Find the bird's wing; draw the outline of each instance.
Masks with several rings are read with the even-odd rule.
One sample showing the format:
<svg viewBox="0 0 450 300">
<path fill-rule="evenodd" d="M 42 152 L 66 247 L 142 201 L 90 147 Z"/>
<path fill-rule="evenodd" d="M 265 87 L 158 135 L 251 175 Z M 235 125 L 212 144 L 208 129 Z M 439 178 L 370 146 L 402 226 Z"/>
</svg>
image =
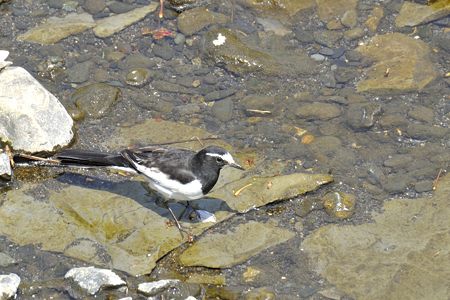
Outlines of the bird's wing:
<svg viewBox="0 0 450 300">
<path fill-rule="evenodd" d="M 134 149 L 126 149 L 121 152 L 122 156 L 139 172 L 151 179 L 157 179 L 152 177 L 152 173 L 160 171 L 168 175 L 170 179 L 174 179 L 178 180 L 182 183 L 188 183 L 196 179 L 195 175 L 189 170 L 189 160 L 195 153 L 189 150 L 158 147 L 149 146 L 151 147 L 145 147 Z M 152 172 L 148 172 L 151 168 Z"/>
</svg>

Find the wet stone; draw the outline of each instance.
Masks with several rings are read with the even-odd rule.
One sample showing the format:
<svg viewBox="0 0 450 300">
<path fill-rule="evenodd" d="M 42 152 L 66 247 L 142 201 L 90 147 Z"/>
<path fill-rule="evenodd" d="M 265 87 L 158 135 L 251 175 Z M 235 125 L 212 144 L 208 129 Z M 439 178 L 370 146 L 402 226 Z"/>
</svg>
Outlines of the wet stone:
<svg viewBox="0 0 450 300">
<path fill-rule="evenodd" d="M 108 288 L 125 286 L 126 282 L 122 280 L 119 276 L 110 270 L 105 269 L 101 269 L 93 267 L 81 267 L 79 268 L 74 268 L 68 271 L 65 275 L 65 279 L 72 279 L 79 286 L 84 290 L 91 295 L 96 294 L 100 289 L 104 288 Z"/>
<path fill-rule="evenodd" d="M 316 54 L 311 55 L 311 57 L 314 61 L 321 62 L 325 60 L 325 56 L 324 56 L 320 54 L 316 53 Z"/>
<path fill-rule="evenodd" d="M 87 12 L 93 15 L 97 14 L 104 10 L 106 6 L 106 1 L 104 0 L 85 0 L 82 6 Z"/>
<path fill-rule="evenodd" d="M 92 84 L 78 88 L 71 96 L 72 100 L 80 110 L 85 111 L 88 116 L 95 119 L 101 118 L 105 116 L 116 102 L 120 100 L 121 93 L 119 88 L 109 85 L 102 83 L 96 83 Z"/>
<path fill-rule="evenodd" d="M 212 12 L 207 9 L 203 7 L 198 7 L 185 11 L 178 16 L 177 20 L 177 24 L 179 31 L 185 35 L 189 36 L 213 24 L 224 24 L 229 21 L 229 17 L 220 13 Z"/>
<path fill-rule="evenodd" d="M 436 190 L 431 198 L 427 196 L 419 199 L 386 199 L 380 213 L 374 213 L 371 222 L 358 225 L 351 224 L 347 225 L 337 224 L 324 226 L 316 230 L 303 241 L 301 247 L 308 256 L 314 269 L 332 285 L 354 299 L 412 299 L 421 298 L 421 294 L 431 299 L 448 299 L 450 295 L 448 287 L 448 271 L 450 267 L 448 256 L 450 241 L 450 225 L 448 200 L 450 195 L 450 176 L 441 177 Z M 424 270 L 433 276 L 424 276 Z"/>
<path fill-rule="evenodd" d="M 434 120 L 434 111 L 431 109 L 427 107 L 421 106 L 415 106 L 413 109 L 408 112 L 408 116 L 418 121 L 429 123 L 432 123 Z"/>
<path fill-rule="evenodd" d="M 321 54 L 327 56 L 332 56 L 334 53 L 333 49 L 326 47 L 324 47 L 320 49 L 319 52 Z"/>
<path fill-rule="evenodd" d="M 361 38 L 364 36 L 364 30 L 361 28 L 352 28 L 354 29 L 347 30 L 344 34 L 344 38 L 349 41 L 350 41 Z"/>
<path fill-rule="evenodd" d="M 426 140 L 432 138 L 442 138 L 448 134 L 450 132 L 448 128 L 419 124 L 409 124 L 406 130 L 407 135 L 413 138 L 421 140 Z"/>
<path fill-rule="evenodd" d="M 1 252 L 0 253 L 0 267 L 7 267 L 16 263 L 15 259 L 8 255 L 8 254 Z M 1 296 L 1 292 L 0 294 Z"/>
<path fill-rule="evenodd" d="M 128 85 L 141 87 L 148 83 L 148 82 L 150 78 L 150 72 L 148 69 L 142 68 L 137 68 L 129 71 L 126 76 L 125 81 Z"/>
<path fill-rule="evenodd" d="M 366 78 L 357 84 L 357 88 L 358 92 L 364 92 L 368 91 L 380 94 L 388 94 L 421 90 L 425 87 L 437 77 L 438 73 L 434 64 L 430 58 L 431 51 L 429 46 L 424 42 L 399 33 L 389 33 L 375 36 L 366 44 L 360 46 L 356 49 L 366 57 L 376 61 L 366 72 L 367 74 Z M 396 71 L 390 73 L 386 78 L 385 73 L 388 68 Z M 384 48 L 384 52 L 379 50 Z"/>
<path fill-rule="evenodd" d="M 173 83 L 166 81 L 160 80 L 156 80 L 152 82 L 153 87 L 157 90 L 161 92 L 175 93 L 188 94 L 193 94 L 197 93 L 192 89 L 189 89 L 181 85 L 174 83 Z"/>
<path fill-rule="evenodd" d="M 415 26 L 433 21 L 441 18 L 448 15 L 450 12 L 450 5 L 444 1 L 437 1 L 425 3 L 429 5 L 422 5 L 417 3 L 411 2 L 404 2 L 398 15 L 395 21 L 397 27 L 411 26 Z"/>
<path fill-rule="evenodd" d="M 414 186 L 415 191 L 419 193 L 432 191 L 433 190 L 434 182 L 431 180 L 423 180 L 415 183 Z"/>
<path fill-rule="evenodd" d="M 182 253 L 179 258 L 181 263 L 186 266 L 203 266 L 213 268 L 226 268 L 243 262 L 267 248 L 280 244 L 292 238 L 295 234 L 290 231 L 268 223 L 261 223 L 252 221 L 245 224 L 241 224 L 224 234 L 214 234 L 206 235 L 196 242 Z"/>
<path fill-rule="evenodd" d="M 408 122 L 408 120 L 401 114 L 387 114 L 380 117 L 379 124 L 384 128 L 403 127 L 407 126 Z"/>
<path fill-rule="evenodd" d="M 146 68 L 150 69 L 156 65 L 156 61 L 155 60 L 145 56 L 141 54 L 131 54 L 133 55 L 128 55 L 119 65 L 120 68 L 125 70 L 135 68 Z M 122 56 L 123 58 L 123 54 L 122 52 L 118 52 Z"/>
<path fill-rule="evenodd" d="M 173 47 L 166 43 L 162 44 L 164 45 L 155 44 L 152 50 L 155 56 L 159 57 L 165 60 L 170 60 L 174 57 L 175 53 L 175 51 Z"/>
<path fill-rule="evenodd" d="M 328 215 L 340 219 L 345 219 L 350 217 L 354 213 L 356 204 L 356 199 L 355 195 L 350 194 L 338 191 L 339 192 L 331 192 L 326 194 L 323 198 L 323 206 Z"/>
<path fill-rule="evenodd" d="M 205 95 L 205 100 L 208 101 L 215 101 L 220 100 L 233 95 L 236 93 L 236 90 L 232 88 L 229 89 L 217 90 L 209 93 Z"/>
<path fill-rule="evenodd" d="M 244 299 L 247 300 L 258 300 L 262 299 L 267 300 L 273 300 L 277 299 L 275 292 L 271 289 L 266 287 L 261 287 L 252 290 L 248 292 L 244 295 Z"/>
<path fill-rule="evenodd" d="M 95 26 L 95 23 L 91 15 L 85 13 L 81 14 L 77 14 L 69 14 L 63 18 L 53 17 L 49 18 L 45 23 L 31 29 L 25 33 L 18 36 L 17 39 L 22 41 L 26 41 L 44 44 L 53 44 L 71 35 L 79 33 Z"/>
<path fill-rule="evenodd" d="M 129 3 L 117 1 L 113 1 L 107 4 L 107 5 L 110 11 L 116 14 L 120 14 L 125 13 L 133 9 L 135 7 Z"/>
<path fill-rule="evenodd" d="M 137 22 L 146 17 L 146 15 L 156 10 L 156 7 L 160 4 L 152 3 L 142 7 L 136 8 L 128 12 L 101 19 L 97 21 L 96 25 L 93 30 L 95 35 L 101 38 L 108 37 L 116 33 Z"/>
<path fill-rule="evenodd" d="M 267 116 L 272 115 L 275 108 L 275 104 L 276 100 L 274 96 L 256 95 L 248 95 L 242 99 L 239 103 L 245 108 L 245 112 L 247 116 Z M 263 113 L 267 111 L 269 113 Z"/>
<path fill-rule="evenodd" d="M 393 174 L 395 175 L 391 175 L 387 176 L 386 181 L 382 186 L 384 190 L 390 193 L 398 193 L 402 192 L 406 189 L 408 185 L 411 180 L 410 179 L 407 175 L 403 174 Z"/>
<path fill-rule="evenodd" d="M 342 16 L 341 19 L 341 23 L 345 26 L 351 28 L 355 27 L 357 24 L 358 19 L 357 21 L 358 14 L 357 16 L 357 11 L 353 9 L 349 9 L 351 10 L 347 10 Z"/>
<path fill-rule="evenodd" d="M 339 67 L 335 70 L 334 75 L 337 83 L 346 83 L 354 79 L 356 79 L 359 74 L 359 73 L 356 69 L 347 67 Z"/>
<path fill-rule="evenodd" d="M 226 98 L 226 99 L 219 101 L 214 102 L 214 104 L 211 109 L 212 113 L 216 119 L 221 120 L 219 121 L 226 122 L 232 120 L 233 114 L 233 102 L 230 98 Z"/>
<path fill-rule="evenodd" d="M 198 104 L 194 103 L 189 103 L 189 104 L 178 106 L 175 107 L 173 111 L 181 116 L 187 116 L 192 115 L 198 113 L 200 113 L 202 109 L 201 108 Z"/>
<path fill-rule="evenodd" d="M 357 103 L 351 105 L 348 107 L 347 116 L 346 120 L 350 127 L 355 130 L 365 130 L 372 127 L 374 125 L 376 116 L 381 113 L 381 105 L 374 103 Z"/>
<path fill-rule="evenodd" d="M 79 63 L 66 70 L 67 78 L 69 82 L 76 83 L 82 83 L 87 81 L 88 80 L 91 73 L 91 70 L 93 66 L 93 62 L 91 61 L 87 61 L 85 62 Z"/>
<path fill-rule="evenodd" d="M 313 104 L 308 104 L 300 106 L 294 113 L 300 118 L 308 120 L 327 120 L 335 118 L 341 115 L 341 110 L 339 106 L 333 104 L 323 103 L 311 103 Z"/>
<path fill-rule="evenodd" d="M 398 154 L 392 156 L 388 159 L 383 162 L 384 166 L 394 168 L 402 168 L 407 166 L 413 162 L 413 158 L 411 155 L 407 154 Z"/>
<path fill-rule="evenodd" d="M 314 32 L 314 41 L 320 45 L 325 46 L 331 48 L 333 48 L 338 41 L 342 38 L 342 33 L 337 31 L 317 31 L 319 32 Z"/>
<path fill-rule="evenodd" d="M 11 273 L 7 275 L 0 275 L 0 299 L 4 299 L 6 300 L 15 298 L 21 280 L 19 276 L 13 273 Z"/>
</svg>

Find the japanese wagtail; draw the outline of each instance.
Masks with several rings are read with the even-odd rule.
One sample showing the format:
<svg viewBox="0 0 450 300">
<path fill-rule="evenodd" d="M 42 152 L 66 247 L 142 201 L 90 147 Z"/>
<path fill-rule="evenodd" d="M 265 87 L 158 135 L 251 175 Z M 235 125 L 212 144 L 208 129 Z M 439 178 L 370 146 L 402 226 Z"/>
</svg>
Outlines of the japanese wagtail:
<svg viewBox="0 0 450 300">
<path fill-rule="evenodd" d="M 244 171 L 240 165 L 236 163 L 231 154 L 223 148 L 215 146 L 209 146 L 197 152 L 191 150 L 153 146 L 123 150 L 116 154 L 77 150 L 65 150 L 55 156 L 62 166 L 99 167 L 109 167 L 122 169 L 144 175 L 148 179 L 150 188 L 158 193 L 165 199 L 164 205 L 170 212 L 181 232 L 182 228 L 176 216 L 168 205 L 168 200 L 179 201 L 188 201 L 203 198 L 214 186 L 219 178 L 220 170 L 227 165 Z"/>
</svg>

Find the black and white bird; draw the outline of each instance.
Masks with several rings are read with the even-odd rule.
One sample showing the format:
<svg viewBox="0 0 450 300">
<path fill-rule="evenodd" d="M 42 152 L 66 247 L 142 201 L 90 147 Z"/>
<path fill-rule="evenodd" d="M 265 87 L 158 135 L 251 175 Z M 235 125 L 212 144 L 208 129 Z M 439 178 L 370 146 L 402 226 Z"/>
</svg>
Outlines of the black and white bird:
<svg viewBox="0 0 450 300">
<path fill-rule="evenodd" d="M 197 152 L 189 150 L 167 147 L 150 146 L 139 148 L 122 150 L 118 154 L 114 154 L 80 150 L 65 150 L 55 156 L 61 166 L 98 167 L 108 167 L 122 169 L 144 175 L 148 179 L 150 188 L 160 194 L 165 200 L 165 206 L 170 212 L 180 230 L 182 228 L 175 215 L 167 204 L 168 200 L 179 201 L 188 201 L 203 198 L 215 185 L 219 177 L 221 169 L 227 165 L 244 171 L 240 165 L 236 163 L 231 154 L 223 148 L 216 146 L 209 146 Z"/>
</svg>

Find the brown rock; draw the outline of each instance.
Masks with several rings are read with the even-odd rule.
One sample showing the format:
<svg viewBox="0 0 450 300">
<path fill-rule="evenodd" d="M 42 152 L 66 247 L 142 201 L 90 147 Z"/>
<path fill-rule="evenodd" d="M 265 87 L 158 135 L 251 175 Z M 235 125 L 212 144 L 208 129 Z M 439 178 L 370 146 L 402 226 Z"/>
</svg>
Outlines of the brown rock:
<svg viewBox="0 0 450 300">
<path fill-rule="evenodd" d="M 211 12 L 207 9 L 203 7 L 198 7 L 186 11 L 180 14 L 177 19 L 178 25 L 178 29 L 184 34 L 189 36 L 212 24 L 224 24 L 228 22 L 229 18 L 223 14 Z"/>
<path fill-rule="evenodd" d="M 373 37 L 369 43 L 358 47 L 357 51 L 375 61 L 374 65 L 368 69 L 366 78 L 357 84 L 357 88 L 358 92 L 371 91 L 379 94 L 401 92 L 407 92 L 421 90 L 425 87 L 437 77 L 438 73 L 430 57 L 431 53 L 429 46 L 423 42 L 399 33 L 391 33 Z"/>
</svg>

